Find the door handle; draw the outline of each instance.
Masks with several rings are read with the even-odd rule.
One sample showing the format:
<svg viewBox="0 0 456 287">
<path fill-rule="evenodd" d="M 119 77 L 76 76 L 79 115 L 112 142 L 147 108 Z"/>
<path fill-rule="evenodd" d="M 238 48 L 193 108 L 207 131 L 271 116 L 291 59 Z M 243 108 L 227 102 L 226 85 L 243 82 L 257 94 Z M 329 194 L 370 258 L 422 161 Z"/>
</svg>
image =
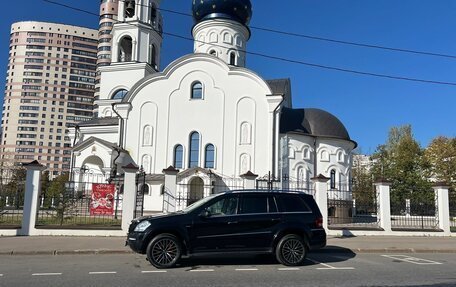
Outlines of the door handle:
<svg viewBox="0 0 456 287">
<path fill-rule="evenodd" d="M 272 222 L 276 222 L 280 221 L 280 218 L 275 218 L 271 219 Z"/>
<path fill-rule="evenodd" d="M 233 224 L 237 224 L 239 222 L 235 221 L 232 221 L 227 223 L 229 225 Z"/>
</svg>

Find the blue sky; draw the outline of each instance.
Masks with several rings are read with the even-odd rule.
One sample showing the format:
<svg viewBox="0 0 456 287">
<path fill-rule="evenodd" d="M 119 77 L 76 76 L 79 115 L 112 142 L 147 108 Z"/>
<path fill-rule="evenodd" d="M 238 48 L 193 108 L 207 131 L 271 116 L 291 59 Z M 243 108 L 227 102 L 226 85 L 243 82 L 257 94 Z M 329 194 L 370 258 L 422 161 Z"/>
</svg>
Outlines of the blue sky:
<svg viewBox="0 0 456 287">
<path fill-rule="evenodd" d="M 319 69 L 248 55 L 247 66 L 266 79 L 290 77 L 292 81 L 293 103 L 295 108 L 308 107 L 325 109 L 340 118 L 346 126 L 352 139 L 358 142 L 363 153 L 372 153 L 378 145 L 384 143 L 390 127 L 408 124 L 413 126 L 415 137 L 424 147 L 435 137 L 440 135 L 456 137 L 456 86 L 445 86 L 375 78 Z M 386 0 L 378 1 L 354 0 L 348 1 L 322 0 L 318 1 L 304 0 L 252 0 L 254 15 L 250 25 L 328 38 L 446 54 L 456 55 L 456 1 L 448 0 Z M 456 82 L 456 59 L 443 58 L 400 53 L 335 44 L 268 33 L 252 29 L 252 36 L 247 47 L 249 51 L 257 52 L 307 62 L 342 68 L 438 81 Z M 0 22 L 0 71 L 6 71 L 8 52 L 10 24 L 16 21 L 29 20 L 56 22 L 96 28 L 98 23 L 97 17 L 70 10 L 38 0 L 8 1 L 8 13 L 3 13 Z M 162 54 L 162 68 L 178 57 L 192 52 L 193 42 L 165 36 Z M 192 18 L 163 12 L 165 32 L 187 36 L 191 36 Z M 192 0 L 162 0 L 162 8 L 190 13 Z M 99 0 L 54 0 L 98 13 Z M 4 77 L 0 83 L 4 87 Z"/>
</svg>

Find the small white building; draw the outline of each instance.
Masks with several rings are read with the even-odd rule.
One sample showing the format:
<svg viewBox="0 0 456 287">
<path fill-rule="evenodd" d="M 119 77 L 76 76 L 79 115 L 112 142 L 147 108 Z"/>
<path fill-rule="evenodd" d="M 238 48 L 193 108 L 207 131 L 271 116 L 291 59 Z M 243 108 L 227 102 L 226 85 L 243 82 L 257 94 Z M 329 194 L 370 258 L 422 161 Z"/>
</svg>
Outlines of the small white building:
<svg viewBox="0 0 456 287">
<path fill-rule="evenodd" d="M 292 179 L 304 188 L 310 188 L 310 179 L 320 173 L 330 178 L 334 189 L 338 183 L 347 183 L 350 177 L 351 153 L 356 146 L 344 126 L 336 117 L 325 111 L 316 109 L 293 109 L 290 79 L 265 80 L 255 72 L 245 67 L 246 57 L 245 49 L 251 33 L 248 24 L 252 14 L 250 0 L 219 0 L 193 1 L 193 12 L 195 23 L 193 28 L 194 52 L 176 60 L 163 70 L 159 67 L 162 39 L 162 19 L 158 10 L 159 0 L 119 1 L 119 22 L 113 26 L 112 66 L 101 67 L 100 98 L 95 103 L 98 107 L 98 117 L 90 121 L 81 123 L 70 131 L 75 144 L 72 163 L 73 171 L 78 172 L 80 168 L 94 170 L 108 178 L 120 172 L 120 167 L 132 163 L 142 167 L 146 173 L 147 189 L 144 204 L 145 212 L 160 212 L 163 208 L 163 169 L 172 166 L 180 171 L 177 178 L 182 195 L 195 200 L 214 192 L 213 185 L 225 184 L 229 188 L 242 186 L 240 176 L 249 172 L 262 176 L 270 173 L 280 179 Z"/>
</svg>

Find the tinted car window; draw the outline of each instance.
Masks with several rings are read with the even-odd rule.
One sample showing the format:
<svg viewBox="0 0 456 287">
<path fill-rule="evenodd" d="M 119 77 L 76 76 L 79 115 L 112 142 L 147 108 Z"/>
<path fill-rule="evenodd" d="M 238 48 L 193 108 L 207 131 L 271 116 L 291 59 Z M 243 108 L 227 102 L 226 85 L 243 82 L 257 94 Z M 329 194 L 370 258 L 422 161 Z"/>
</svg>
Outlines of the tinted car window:
<svg viewBox="0 0 456 287">
<path fill-rule="evenodd" d="M 281 195 L 276 195 L 276 199 L 278 206 L 280 212 L 306 212 L 311 211 L 309 207 L 307 205 L 302 199 L 299 195 L 289 194 L 279 194 Z"/>
<path fill-rule="evenodd" d="M 267 213 L 268 211 L 268 203 L 267 198 L 266 196 L 258 195 L 243 195 L 241 200 L 240 211 L 241 214 L 252 213 Z"/>
<path fill-rule="evenodd" d="M 269 209 L 269 213 L 274 213 L 278 212 L 274 197 L 272 196 L 268 196 Z"/>
<path fill-rule="evenodd" d="M 225 197 L 219 200 L 208 207 L 207 209 L 211 214 L 212 216 L 216 216 L 231 215 L 236 214 L 237 209 L 238 197 L 236 196 L 228 196 L 230 197 Z"/>
</svg>

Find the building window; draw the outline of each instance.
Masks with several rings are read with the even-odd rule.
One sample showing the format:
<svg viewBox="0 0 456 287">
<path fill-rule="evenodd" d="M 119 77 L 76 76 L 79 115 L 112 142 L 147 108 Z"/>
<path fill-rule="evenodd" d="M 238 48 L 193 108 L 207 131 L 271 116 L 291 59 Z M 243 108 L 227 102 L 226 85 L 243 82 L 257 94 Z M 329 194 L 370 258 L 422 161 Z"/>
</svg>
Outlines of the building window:
<svg viewBox="0 0 456 287">
<path fill-rule="evenodd" d="M 151 63 L 152 67 L 154 67 L 155 69 L 156 65 L 156 49 L 155 45 L 152 45 L 151 50 Z"/>
<path fill-rule="evenodd" d="M 208 144 L 205 149 L 205 168 L 215 168 L 215 149 L 214 145 L 210 144 Z"/>
<path fill-rule="evenodd" d="M 336 172 L 333 168 L 333 170 L 331 170 L 330 175 L 330 187 L 331 189 L 335 189 L 336 187 Z"/>
<path fill-rule="evenodd" d="M 199 82 L 195 82 L 192 86 L 192 91 L 191 98 L 194 99 L 202 99 L 203 97 L 203 87 L 201 83 Z"/>
<path fill-rule="evenodd" d="M 213 56 L 217 56 L 217 52 L 214 50 L 212 50 L 208 53 Z"/>
<path fill-rule="evenodd" d="M 234 52 L 230 53 L 230 65 L 236 65 L 236 56 Z"/>
<path fill-rule="evenodd" d="M 200 136 L 198 132 L 193 132 L 190 136 L 190 143 L 189 162 L 189 168 L 197 167 L 199 164 L 199 150 Z"/>
<path fill-rule="evenodd" d="M 174 166 L 176 169 L 179 168 L 183 168 L 183 149 L 182 145 L 177 145 L 174 150 Z"/>
<path fill-rule="evenodd" d="M 119 47 L 118 62 L 130 62 L 133 60 L 132 57 L 132 38 L 128 36 L 127 36 L 123 38 L 122 39 L 119 43 Z"/>
<path fill-rule="evenodd" d="M 112 99 L 123 99 L 126 95 L 129 92 L 125 89 L 120 89 L 118 90 L 113 94 Z"/>
</svg>

